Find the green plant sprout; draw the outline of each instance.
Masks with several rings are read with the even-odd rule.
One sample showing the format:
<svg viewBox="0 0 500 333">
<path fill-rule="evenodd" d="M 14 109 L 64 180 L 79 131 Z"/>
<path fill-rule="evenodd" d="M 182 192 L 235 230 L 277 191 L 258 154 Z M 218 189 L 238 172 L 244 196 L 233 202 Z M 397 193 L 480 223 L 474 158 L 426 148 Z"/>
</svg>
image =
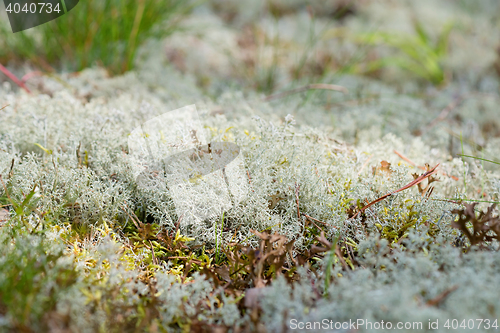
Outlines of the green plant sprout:
<svg viewBox="0 0 500 333">
<path fill-rule="evenodd" d="M 371 72 L 385 67 L 394 66 L 407 70 L 415 75 L 428 81 L 435 85 L 442 85 L 447 79 L 443 61 L 446 57 L 448 53 L 448 41 L 450 33 L 454 26 L 453 22 L 445 24 L 436 41 L 433 41 L 421 22 L 414 20 L 415 35 L 389 33 L 378 31 L 366 34 L 360 37 L 360 41 L 366 44 L 379 45 L 385 45 L 393 48 L 399 51 L 401 55 L 385 57 L 371 62 L 367 66 Z"/>
</svg>

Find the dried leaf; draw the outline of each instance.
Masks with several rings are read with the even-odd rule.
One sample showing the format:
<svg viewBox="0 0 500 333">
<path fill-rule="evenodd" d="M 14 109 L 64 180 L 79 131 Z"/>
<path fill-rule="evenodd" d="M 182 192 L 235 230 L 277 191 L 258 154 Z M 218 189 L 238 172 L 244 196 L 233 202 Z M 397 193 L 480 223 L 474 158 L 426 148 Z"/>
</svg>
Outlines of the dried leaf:
<svg viewBox="0 0 500 333">
<path fill-rule="evenodd" d="M 475 209 L 477 203 L 464 204 L 465 208 L 461 210 L 456 209 L 451 212 L 458 215 L 458 220 L 453 222 L 452 223 L 452 227 L 459 229 L 469 240 L 472 246 L 473 245 L 479 244 L 496 239 L 500 242 L 500 218 L 492 214 L 496 206 L 495 204 L 491 205 L 488 209 L 486 213 L 480 212 L 478 216 L 476 216 Z M 472 231 L 468 225 L 468 223 L 472 224 Z"/>
<path fill-rule="evenodd" d="M 383 175 L 389 176 L 392 174 L 391 165 L 390 163 L 384 160 L 380 162 L 381 166 L 377 167 L 378 168 L 373 167 L 373 174 L 376 175 L 380 175 L 385 174 Z"/>
</svg>

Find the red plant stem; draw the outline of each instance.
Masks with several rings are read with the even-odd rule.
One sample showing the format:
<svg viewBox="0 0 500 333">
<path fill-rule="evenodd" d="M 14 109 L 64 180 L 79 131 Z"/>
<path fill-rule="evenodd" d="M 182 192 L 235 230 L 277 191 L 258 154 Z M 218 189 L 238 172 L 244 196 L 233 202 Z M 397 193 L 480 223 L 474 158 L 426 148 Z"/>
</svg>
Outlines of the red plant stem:
<svg viewBox="0 0 500 333">
<path fill-rule="evenodd" d="M 299 207 L 299 194 L 300 184 L 295 183 L 295 193 L 297 209 L 297 216 L 300 223 L 301 221 L 301 217 Z"/>
<path fill-rule="evenodd" d="M 423 174 L 417 178 L 413 181 L 402 187 L 379 198 L 369 203 L 362 208 L 354 215 L 349 219 L 353 219 L 358 215 L 371 206 L 383 200 L 392 195 L 407 189 L 420 183 L 425 179 L 430 176 L 436 173 L 437 173 L 436 169 L 439 165 L 438 163 L 436 166 Z"/>
<path fill-rule="evenodd" d="M 399 157 L 407 162 L 413 166 L 415 166 L 423 170 L 426 170 L 426 168 L 421 166 L 416 166 L 416 164 L 412 161 L 402 154 L 395 150 L 394 149 L 394 153 L 398 155 Z"/>
<path fill-rule="evenodd" d="M 20 80 L 6 68 L 2 65 L 0 63 L 0 71 L 3 73 L 15 83 L 20 87 L 24 89 L 27 92 L 31 94 L 31 92 L 21 80 Z"/>
<path fill-rule="evenodd" d="M 21 79 L 21 80 L 24 84 L 26 82 L 33 77 L 39 76 L 43 75 L 43 72 L 39 71 L 33 71 L 24 75 Z"/>
</svg>

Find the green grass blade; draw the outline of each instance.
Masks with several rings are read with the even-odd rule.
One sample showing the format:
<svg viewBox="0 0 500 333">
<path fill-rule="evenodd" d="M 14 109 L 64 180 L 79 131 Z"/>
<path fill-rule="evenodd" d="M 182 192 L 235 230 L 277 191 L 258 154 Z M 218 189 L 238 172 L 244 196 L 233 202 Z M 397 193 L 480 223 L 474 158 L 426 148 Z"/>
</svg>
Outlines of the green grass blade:
<svg viewBox="0 0 500 333">
<path fill-rule="evenodd" d="M 491 159 L 480 158 L 475 156 L 460 154 L 457 155 L 459 156 L 466 157 L 475 159 L 488 162 L 493 163 L 499 165 L 500 165 L 500 163 L 499 161 L 489 160 Z"/>
</svg>

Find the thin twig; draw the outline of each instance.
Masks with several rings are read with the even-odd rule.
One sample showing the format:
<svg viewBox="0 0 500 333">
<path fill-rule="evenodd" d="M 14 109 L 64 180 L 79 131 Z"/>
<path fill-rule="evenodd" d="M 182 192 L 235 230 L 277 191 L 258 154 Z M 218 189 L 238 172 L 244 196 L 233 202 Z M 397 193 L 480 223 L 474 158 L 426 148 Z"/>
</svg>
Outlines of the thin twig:
<svg viewBox="0 0 500 333">
<path fill-rule="evenodd" d="M 440 303 L 451 293 L 457 289 L 458 289 L 458 285 L 455 285 L 447 289 L 432 299 L 427 301 L 426 304 L 428 306 L 436 306 Z"/>
<path fill-rule="evenodd" d="M 437 118 L 430 122 L 424 130 L 423 132 L 427 132 L 429 130 L 439 122 L 443 121 L 464 99 L 465 98 L 461 96 L 461 97 L 456 98 L 445 107 L 438 116 Z"/>
<path fill-rule="evenodd" d="M 463 205 L 462 201 L 471 202 L 487 203 L 494 204 L 500 204 L 500 202 L 498 201 L 478 200 L 474 199 L 470 199 L 452 198 L 448 198 L 440 199 L 434 198 L 430 200 L 440 201 L 444 201 L 460 205 Z"/>
<path fill-rule="evenodd" d="M 338 245 L 339 244 L 335 244 L 335 253 L 337 256 L 342 265 L 345 270 L 348 270 L 349 267 L 345 261 Z"/>
<path fill-rule="evenodd" d="M 31 94 L 31 92 L 21 80 L 20 80 L 5 67 L 4 66 L 0 64 L 0 71 L 3 73 L 17 85 L 22 88 L 27 92 L 30 94 Z"/>
<path fill-rule="evenodd" d="M 308 215 L 304 213 L 301 213 L 301 215 L 306 217 L 308 219 L 312 221 L 314 221 L 324 225 L 327 226 L 337 229 L 338 229 L 338 227 L 330 225 L 330 224 L 323 222 Z"/>
<path fill-rule="evenodd" d="M 352 248 L 352 246 L 346 243 L 345 245 L 346 247 L 347 253 L 352 264 L 354 265 L 355 262 L 354 255 Z"/>
<path fill-rule="evenodd" d="M 395 150 L 392 151 L 399 156 L 402 159 L 407 162 L 411 165 L 423 170 L 428 170 L 424 167 L 422 166 L 416 166 L 416 163 L 415 163 L 408 158 L 402 154 Z"/>
<path fill-rule="evenodd" d="M 366 166 L 373 156 L 374 155 L 370 155 L 368 158 L 363 164 L 360 170 L 358 171 L 357 176 L 358 177 Z"/>
<path fill-rule="evenodd" d="M 7 104 L 5 105 L 1 108 L 0 107 L 0 111 L 4 109 L 5 108 L 11 104 Z"/>
<path fill-rule="evenodd" d="M 402 154 L 395 150 L 393 152 L 399 156 L 399 157 L 407 162 L 413 166 L 423 170 L 427 171 L 427 168 L 423 166 L 416 166 L 416 163 L 415 163 Z M 452 178 L 452 179 L 457 181 L 460 178 L 450 175 L 443 171 L 440 172 L 445 176 Z"/>
<path fill-rule="evenodd" d="M 6 195 L 10 202 L 13 202 L 11 198 L 7 188 L 4 182 L 1 173 L 0 175 L 0 180 L 2 184 Z"/>
<path fill-rule="evenodd" d="M 426 200 L 429 200 L 433 192 L 434 188 L 434 186 L 431 186 L 430 188 L 426 190 L 425 195 Z"/>
<path fill-rule="evenodd" d="M 190 261 L 194 262 L 196 264 L 202 264 L 203 262 L 199 260 L 188 257 L 182 256 L 173 256 L 166 258 L 169 259 L 177 259 L 186 260 L 191 259 Z"/>
<path fill-rule="evenodd" d="M 123 211 L 125 211 L 128 216 L 130 217 L 134 224 L 137 228 L 137 229 L 141 229 L 140 228 L 138 224 L 135 220 L 128 212 L 124 207 L 121 207 Z M 128 208 L 128 207 L 125 203 L 125 207 Z"/>
<path fill-rule="evenodd" d="M 156 259 L 155 257 L 154 248 L 152 243 L 150 239 L 149 242 L 151 246 L 152 256 L 152 260 L 153 264 L 158 264 Z"/>
<path fill-rule="evenodd" d="M 295 183 L 295 193 L 297 209 L 297 216 L 300 223 L 301 221 L 301 219 L 299 207 L 299 194 L 300 184 Z"/>
<path fill-rule="evenodd" d="M 247 171 L 248 181 L 250 186 L 252 186 L 252 182 L 250 174 L 248 170 L 245 171 Z M 254 192 L 253 188 L 251 191 Z"/>
<path fill-rule="evenodd" d="M 178 221 L 176 223 L 175 228 L 176 226 L 175 231 L 176 234 L 179 229 L 181 220 L 182 220 L 185 214 L 184 212 L 178 219 Z"/>
<path fill-rule="evenodd" d="M 329 90 L 343 92 L 341 93 L 347 94 L 348 90 L 344 87 L 338 85 L 328 84 L 323 84 L 319 83 L 321 84 L 309 84 L 305 86 L 293 89 L 283 92 L 268 96 L 264 99 L 267 101 L 284 97 L 297 93 L 303 92 L 309 90 Z"/>
<path fill-rule="evenodd" d="M 316 224 L 313 220 L 309 219 L 306 219 L 309 221 L 318 229 L 322 231 L 324 230 Z"/>
<path fill-rule="evenodd" d="M 33 77 L 38 76 L 42 76 L 43 74 L 43 72 L 39 71 L 33 71 L 24 75 L 21 79 L 22 82 L 26 82 Z"/>
<path fill-rule="evenodd" d="M 76 154 L 78 162 L 78 167 L 81 168 L 82 166 L 81 151 L 80 153 L 81 145 L 81 141 L 80 141 L 76 151 Z"/>
<path fill-rule="evenodd" d="M 8 179 L 10 179 L 13 175 L 13 169 L 15 162 L 15 158 L 12 159 L 12 160 L 10 169 L 8 175 Z"/>
</svg>

